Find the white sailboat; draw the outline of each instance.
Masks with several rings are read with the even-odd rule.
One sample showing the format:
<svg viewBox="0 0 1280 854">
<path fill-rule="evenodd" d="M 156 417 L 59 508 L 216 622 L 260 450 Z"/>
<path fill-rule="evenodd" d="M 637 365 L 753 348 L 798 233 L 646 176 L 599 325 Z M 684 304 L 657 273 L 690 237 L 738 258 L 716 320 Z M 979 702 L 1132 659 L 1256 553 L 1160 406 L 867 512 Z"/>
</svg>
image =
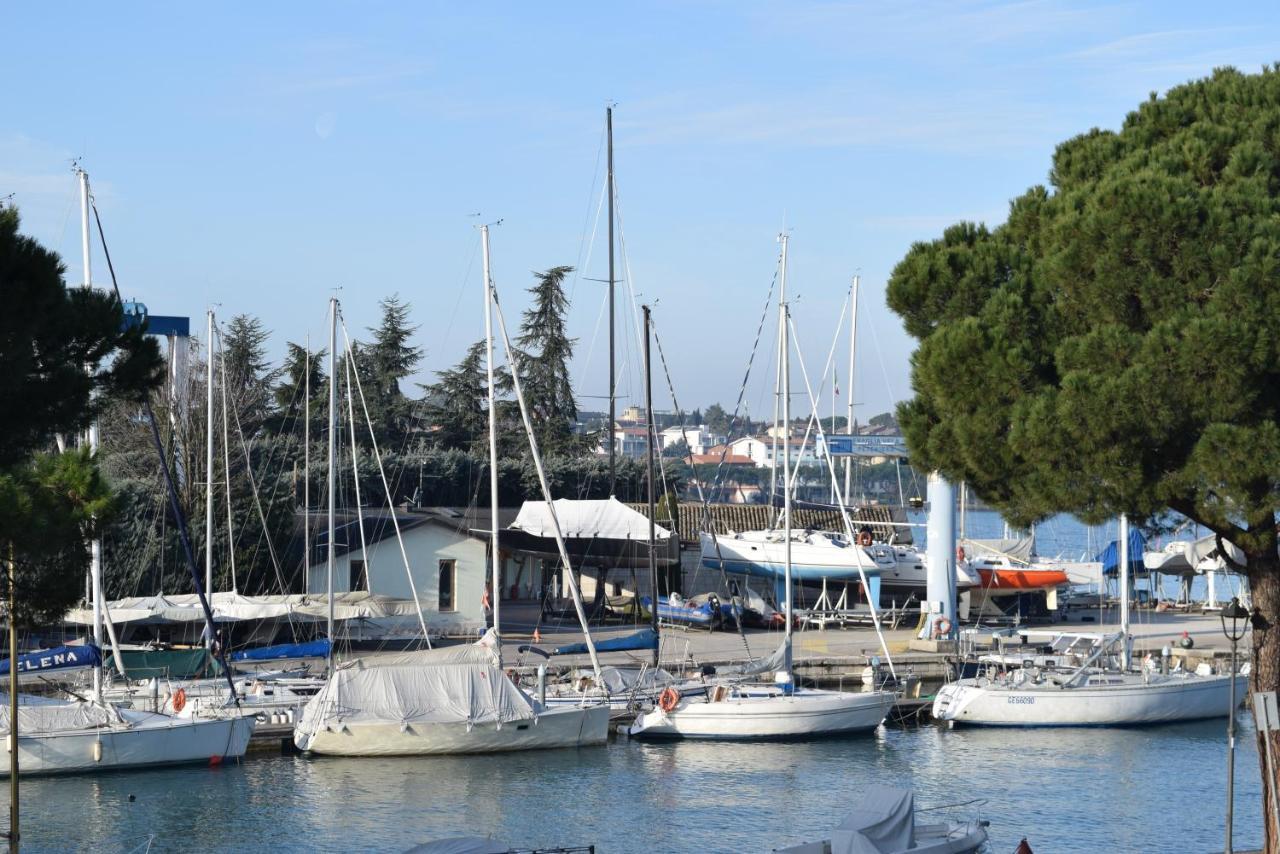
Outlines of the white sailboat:
<svg viewBox="0 0 1280 854">
<path fill-rule="evenodd" d="M 354 660 L 332 669 L 323 688 L 305 707 L 293 735 L 300 750 L 320 754 L 352 756 L 463 754 L 597 745 L 607 742 L 610 709 L 606 703 L 587 700 L 573 705 L 548 707 L 525 694 L 502 669 L 498 595 L 493 596 L 494 626 L 478 644 Z M 481 226 L 487 351 L 492 525 L 492 590 L 500 591 L 498 541 L 496 427 L 492 317 L 496 310 L 525 429 L 574 602 L 598 683 L 600 667 L 552 501 L 506 331 L 490 275 L 488 226 Z M 331 436 L 335 410 L 330 406 Z M 333 543 L 331 510 L 329 543 Z"/>
<path fill-rule="evenodd" d="M 12 695 L 4 698 L 4 708 L 0 713 L 0 733 L 5 736 L 6 750 L 13 750 L 14 711 L 17 717 L 16 764 L 19 774 L 58 774 L 193 762 L 217 764 L 225 759 L 243 756 L 257 720 L 251 717 L 231 717 L 208 720 L 185 716 L 120 709 L 104 701 L 101 654 L 94 655 L 91 698 L 63 701 L 42 697 L 18 695 L 16 704 L 12 704 Z M 93 606 L 93 643 L 96 651 L 102 648 L 104 630 L 101 541 L 95 539 L 91 545 L 90 590 Z M 90 197 L 87 173 L 78 169 L 81 199 L 84 287 L 91 288 L 89 212 Z M 97 451 L 98 435 L 96 422 L 90 426 L 88 441 L 91 452 Z M 10 765 L 0 768 L 0 776 L 10 776 Z M 9 662 L 17 670 L 18 662 Z"/>
<path fill-rule="evenodd" d="M 1061 636 L 1055 643 L 1063 654 L 1053 667 L 1021 667 L 951 682 L 938 691 L 932 710 L 936 719 L 963 724 L 1029 726 L 1143 725 L 1225 716 L 1233 711 L 1230 699 L 1234 681 L 1235 698 L 1245 697 L 1247 675 L 1217 672 L 1208 664 L 1201 664 L 1195 671 L 1173 670 L 1148 662 L 1138 669 L 1132 668 L 1128 605 L 1128 523 L 1122 515 L 1119 539 L 1121 633 L 1093 636 L 1085 653 L 1071 653 L 1080 636 Z"/>
<path fill-rule="evenodd" d="M 783 462 L 784 503 L 781 548 L 785 598 L 785 633 L 783 643 L 775 655 L 756 669 L 774 671 L 774 684 L 720 684 L 700 697 L 684 697 L 674 690 L 664 693 L 656 709 L 638 716 L 628 731 L 632 737 L 658 739 L 687 738 L 744 740 L 774 738 L 804 738 L 871 730 L 880 725 L 895 702 L 895 694 L 881 690 L 856 693 L 796 687 L 792 674 L 792 648 L 793 614 L 790 461 L 789 443 L 784 441 Z M 780 264 L 780 359 L 783 424 L 790 425 L 789 310 L 785 297 L 787 236 L 783 234 Z"/>
</svg>

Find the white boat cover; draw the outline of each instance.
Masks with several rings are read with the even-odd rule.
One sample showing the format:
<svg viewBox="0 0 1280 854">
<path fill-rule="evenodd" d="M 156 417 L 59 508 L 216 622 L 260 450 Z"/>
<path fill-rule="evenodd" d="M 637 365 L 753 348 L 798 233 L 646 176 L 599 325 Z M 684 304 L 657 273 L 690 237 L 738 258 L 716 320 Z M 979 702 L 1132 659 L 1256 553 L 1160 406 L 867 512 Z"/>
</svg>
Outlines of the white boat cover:
<svg viewBox="0 0 1280 854">
<path fill-rule="evenodd" d="M 604 500 L 581 500 L 559 499 L 554 502 L 555 515 L 563 537 L 649 541 L 649 521 L 647 517 L 613 498 Z M 539 537 L 555 537 L 555 526 L 545 501 L 525 501 L 511 527 Z M 668 540 L 672 534 L 661 526 L 655 526 L 655 537 L 660 540 Z"/>
<path fill-rule="evenodd" d="M 846 815 L 831 836 L 831 854 L 888 854 L 907 851 L 915 846 L 913 790 L 882 786 L 865 791 L 860 798 L 858 807 Z"/>
<path fill-rule="evenodd" d="M 536 716 L 529 698 L 499 669 L 493 646 L 488 635 L 480 643 L 355 660 L 333 672 L 315 700 L 307 705 L 300 726 L 305 731 L 313 731 L 330 720 L 352 723 L 465 723 L 469 725 L 527 720 Z"/>
<path fill-rule="evenodd" d="M 69 702 L 19 694 L 19 735 L 89 730 L 107 727 L 119 722 L 119 718 L 106 708 L 88 702 L 74 701 Z M 0 733 L 10 733 L 10 716 L 9 695 L 1 695 L 3 706 L 0 710 Z"/>
<path fill-rule="evenodd" d="M 406 854 L 507 854 L 514 849 L 508 844 L 481 837 L 459 837 L 434 841 L 410 848 Z"/>
<path fill-rule="evenodd" d="M 285 595 L 247 596 L 229 592 L 214 592 L 210 603 L 216 622 L 292 617 L 299 620 L 320 621 L 327 619 L 328 601 L 325 595 L 289 594 Z M 203 610 L 195 593 L 162 596 L 132 597 L 107 603 L 111 622 L 118 624 L 133 622 L 166 623 L 200 622 L 204 620 Z M 367 620 L 397 617 L 416 617 L 415 602 L 361 591 L 334 594 L 335 620 Z M 82 608 L 69 611 L 66 622 L 90 626 L 93 620 L 92 609 Z"/>
</svg>

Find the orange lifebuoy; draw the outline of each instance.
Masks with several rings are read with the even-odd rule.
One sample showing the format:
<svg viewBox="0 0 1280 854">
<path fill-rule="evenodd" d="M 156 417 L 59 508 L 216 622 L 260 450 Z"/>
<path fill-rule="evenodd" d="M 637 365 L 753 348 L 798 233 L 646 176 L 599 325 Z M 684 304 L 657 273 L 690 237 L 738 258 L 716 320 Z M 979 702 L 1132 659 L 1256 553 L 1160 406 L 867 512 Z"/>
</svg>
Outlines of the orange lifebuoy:
<svg viewBox="0 0 1280 854">
<path fill-rule="evenodd" d="M 950 634 L 952 627 L 952 622 L 944 616 L 940 618 L 935 622 L 934 629 L 934 637 L 945 637 Z"/>
<path fill-rule="evenodd" d="M 858 536 L 857 542 L 861 546 L 869 546 L 873 544 L 873 537 L 870 531 L 863 531 Z"/>
<path fill-rule="evenodd" d="M 172 706 L 175 713 L 181 712 L 185 706 L 186 700 L 186 694 L 184 688 L 178 688 L 175 692 L 172 698 Z"/>
<path fill-rule="evenodd" d="M 668 687 L 663 690 L 659 696 L 658 705 L 661 710 L 665 712 L 670 712 L 675 709 L 679 702 L 680 698 L 680 693 L 673 687 Z"/>
<path fill-rule="evenodd" d="M 963 545 L 958 545 L 956 551 L 956 555 L 957 559 L 962 561 L 966 559 L 966 555 Z"/>
</svg>

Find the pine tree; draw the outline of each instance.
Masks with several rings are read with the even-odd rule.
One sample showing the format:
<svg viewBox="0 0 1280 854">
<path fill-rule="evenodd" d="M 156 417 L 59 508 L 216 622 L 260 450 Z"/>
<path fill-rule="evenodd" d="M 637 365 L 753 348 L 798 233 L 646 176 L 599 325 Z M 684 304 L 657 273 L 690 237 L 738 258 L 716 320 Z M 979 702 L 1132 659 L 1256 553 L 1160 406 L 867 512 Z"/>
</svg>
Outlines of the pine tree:
<svg viewBox="0 0 1280 854">
<path fill-rule="evenodd" d="M 577 418 L 577 410 L 569 376 L 569 366 L 575 341 L 567 336 L 565 320 L 568 304 L 563 288 L 564 279 L 574 268 L 567 266 L 558 266 L 534 275 L 537 281 L 529 290 L 533 297 L 533 305 L 523 313 L 520 334 L 517 341 L 520 378 L 541 448 L 547 454 L 570 452 L 574 445 L 573 426 Z"/>
<path fill-rule="evenodd" d="M 272 366 L 266 354 L 270 332 L 264 328 L 259 319 L 247 314 L 238 314 L 231 319 L 222 335 L 222 348 L 217 369 L 226 384 L 228 405 L 236 408 L 242 426 L 247 434 L 256 429 L 270 413 L 272 401 L 271 388 L 280 372 Z"/>
<path fill-rule="evenodd" d="M 409 324 L 411 305 L 395 295 L 380 301 L 382 316 L 378 327 L 369 329 L 373 339 L 372 343 L 356 350 L 355 364 L 360 370 L 359 378 L 365 394 L 370 414 L 379 433 L 393 439 L 403 439 L 409 431 L 413 404 L 402 392 L 400 382 L 411 375 L 423 358 L 423 351 L 409 343 L 419 327 Z"/>
</svg>

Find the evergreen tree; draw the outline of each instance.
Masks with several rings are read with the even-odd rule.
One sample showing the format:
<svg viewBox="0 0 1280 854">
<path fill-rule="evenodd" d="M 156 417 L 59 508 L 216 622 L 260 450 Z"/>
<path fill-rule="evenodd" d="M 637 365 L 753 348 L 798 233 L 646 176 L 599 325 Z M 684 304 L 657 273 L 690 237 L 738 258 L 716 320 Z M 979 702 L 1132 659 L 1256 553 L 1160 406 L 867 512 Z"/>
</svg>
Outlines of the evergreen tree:
<svg viewBox="0 0 1280 854">
<path fill-rule="evenodd" d="M 569 366 L 575 341 L 567 336 L 565 320 L 568 304 L 563 288 L 564 279 L 574 268 L 567 266 L 558 266 L 534 275 L 537 281 L 529 290 L 533 297 L 533 304 L 523 314 L 517 354 L 522 389 L 537 433 L 540 449 L 547 454 L 565 453 L 575 446 L 572 429 L 578 415 L 569 375 Z"/>
<path fill-rule="evenodd" d="M 394 295 L 380 301 L 382 315 L 379 327 L 369 329 L 373 339 L 372 343 L 356 350 L 356 364 L 361 370 L 359 377 L 375 427 L 381 433 L 393 439 L 404 439 L 410 428 L 413 403 L 402 394 L 400 382 L 412 374 L 424 356 L 422 350 L 409 343 L 419 327 L 409 324 L 411 305 Z"/>
<path fill-rule="evenodd" d="M 730 416 L 719 403 L 714 403 L 707 408 L 704 416 L 706 425 L 711 432 L 720 435 L 727 436 L 730 430 Z"/>
<path fill-rule="evenodd" d="M 17 209 L 0 209 L 0 285 L 7 298 L 7 309 L 0 317 L 0 415 L 4 428 L 0 452 L 0 555 L 15 560 L 17 587 L 16 624 L 24 625 L 55 623 L 82 594 L 89 538 L 110 511 L 110 497 L 95 460 L 86 449 L 53 450 L 56 436 L 70 440 L 117 400 L 136 403 L 164 377 L 157 345 L 139 329 L 124 329 L 122 305 L 114 295 L 84 288 L 66 288 L 59 256 L 20 234 Z"/>
<path fill-rule="evenodd" d="M 1052 188 L 1033 187 L 1011 203 L 1007 222 L 993 229 L 969 223 L 954 224 L 933 242 L 915 244 L 891 275 L 887 299 L 920 345 L 911 359 L 914 397 L 897 412 L 913 461 L 960 480 L 1019 527 L 1062 511 L 1094 524 L 1124 513 L 1142 523 L 1174 510 L 1243 550 L 1253 605 L 1251 688 L 1255 693 L 1280 689 L 1280 558 L 1277 554 L 1277 511 L 1280 506 L 1280 158 L 1275 128 L 1280 127 L 1280 66 L 1252 76 L 1228 68 L 1145 101 L 1116 132 L 1093 130 L 1059 145 L 1053 159 Z M 1259 734 L 1259 755 L 1280 754 L 1280 734 Z M 1263 803 L 1280 780 L 1280 768 L 1264 775 Z M 1280 852 L 1275 826 L 1266 823 L 1267 852 Z"/>
<path fill-rule="evenodd" d="M 271 388 L 279 374 L 279 370 L 273 367 L 266 354 L 270 332 L 264 328 L 259 319 L 247 314 L 238 314 L 231 319 L 222 335 L 220 357 L 217 369 L 226 384 L 228 405 L 235 408 L 246 434 L 251 434 L 270 413 L 272 401 Z"/>
</svg>

